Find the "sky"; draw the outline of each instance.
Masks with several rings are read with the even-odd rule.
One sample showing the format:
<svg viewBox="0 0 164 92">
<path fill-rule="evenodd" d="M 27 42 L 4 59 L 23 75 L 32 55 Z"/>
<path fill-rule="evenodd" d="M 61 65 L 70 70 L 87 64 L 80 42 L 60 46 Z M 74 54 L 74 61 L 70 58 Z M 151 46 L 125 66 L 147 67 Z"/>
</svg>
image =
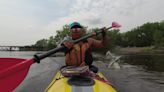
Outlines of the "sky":
<svg viewBox="0 0 164 92">
<path fill-rule="evenodd" d="M 19 46 L 30 45 L 35 44 L 35 42 L 41 39 L 46 38 L 46 39 L 56 34 L 56 30 L 58 30 L 62 29 L 63 25 L 68 24 L 74 21 L 80 22 L 83 25 L 89 27 L 87 28 L 102 27 L 109 27 L 114 20 L 123 26 L 120 28 L 120 32 L 125 32 L 130 30 L 147 22 L 159 22 L 163 20 L 164 20 L 164 0 L 0 0 L 0 46 L 2 45 L 6 45 Z"/>
</svg>

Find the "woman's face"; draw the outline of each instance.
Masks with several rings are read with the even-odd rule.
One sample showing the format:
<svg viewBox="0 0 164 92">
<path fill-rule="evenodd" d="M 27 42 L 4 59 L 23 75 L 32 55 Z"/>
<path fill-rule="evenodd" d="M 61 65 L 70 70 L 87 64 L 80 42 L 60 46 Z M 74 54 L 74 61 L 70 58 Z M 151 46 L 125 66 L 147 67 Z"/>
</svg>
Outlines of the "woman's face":
<svg viewBox="0 0 164 92">
<path fill-rule="evenodd" d="M 82 28 L 72 28 L 71 31 L 71 36 L 73 40 L 74 38 L 74 40 L 82 37 L 83 33 Z"/>
</svg>

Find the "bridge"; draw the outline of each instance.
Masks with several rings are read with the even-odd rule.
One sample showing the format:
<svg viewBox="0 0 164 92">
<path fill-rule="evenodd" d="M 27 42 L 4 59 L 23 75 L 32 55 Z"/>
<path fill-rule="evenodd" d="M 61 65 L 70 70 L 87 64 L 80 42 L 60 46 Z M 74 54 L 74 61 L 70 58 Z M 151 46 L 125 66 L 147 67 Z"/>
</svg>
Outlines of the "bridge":
<svg viewBox="0 0 164 92">
<path fill-rule="evenodd" d="M 30 46 L 0 46 L 0 51 L 31 51 L 42 50 L 42 47 L 38 47 Z"/>
<path fill-rule="evenodd" d="M 21 46 L 0 46 L 0 51 L 19 51 Z"/>
</svg>

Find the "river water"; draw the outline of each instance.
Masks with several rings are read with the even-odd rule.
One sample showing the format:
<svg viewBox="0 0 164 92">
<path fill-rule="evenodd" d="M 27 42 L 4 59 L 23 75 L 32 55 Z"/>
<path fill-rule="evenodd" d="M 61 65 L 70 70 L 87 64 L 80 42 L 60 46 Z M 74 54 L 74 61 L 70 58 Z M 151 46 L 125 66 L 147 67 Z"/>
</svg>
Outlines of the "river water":
<svg viewBox="0 0 164 92">
<path fill-rule="evenodd" d="M 122 55 L 121 59 L 119 62 L 120 68 L 107 68 L 109 60 L 107 59 L 102 59 L 106 57 L 99 55 L 101 56 L 98 56 L 94 57 L 96 62 L 94 62 L 95 65 L 99 67 L 99 69 L 107 78 L 109 80 L 113 83 L 118 91 L 119 92 L 164 92 L 164 55 L 160 54 L 155 54 L 157 55 Z M 60 67 L 64 65 L 64 57 L 49 57 L 45 59 L 39 64 L 36 64 L 38 63 L 32 65 L 28 74 L 26 78 L 19 86 L 14 92 L 43 92 L 51 81 L 56 72 Z M 16 51 L 0 51 L 0 57 L 9 57 L 22 58 L 29 59 L 27 58 L 32 58 L 34 54 L 39 52 L 27 51 L 26 52 L 20 51 L 22 52 Z"/>
</svg>

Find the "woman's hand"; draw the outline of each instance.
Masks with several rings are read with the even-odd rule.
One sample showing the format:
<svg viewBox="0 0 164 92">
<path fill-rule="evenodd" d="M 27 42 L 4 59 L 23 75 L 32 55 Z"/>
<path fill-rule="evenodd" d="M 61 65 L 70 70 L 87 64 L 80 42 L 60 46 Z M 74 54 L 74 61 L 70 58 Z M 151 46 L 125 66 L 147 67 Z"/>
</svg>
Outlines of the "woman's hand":
<svg viewBox="0 0 164 92">
<path fill-rule="evenodd" d="M 107 29 L 108 28 L 104 27 L 100 30 L 102 30 L 102 35 L 103 37 L 106 36 Z"/>
</svg>

